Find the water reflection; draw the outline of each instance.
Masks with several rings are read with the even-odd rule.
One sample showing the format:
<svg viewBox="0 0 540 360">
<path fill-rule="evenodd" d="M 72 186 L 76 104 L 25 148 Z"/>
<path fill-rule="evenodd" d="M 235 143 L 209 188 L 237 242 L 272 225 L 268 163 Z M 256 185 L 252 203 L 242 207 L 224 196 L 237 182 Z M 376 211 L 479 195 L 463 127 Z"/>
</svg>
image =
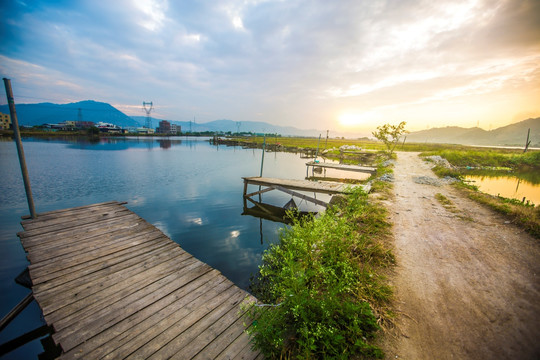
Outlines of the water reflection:
<svg viewBox="0 0 540 360">
<path fill-rule="evenodd" d="M 516 199 L 521 201 L 524 198 L 537 205 L 540 205 L 540 184 L 531 182 L 519 177 L 507 175 L 492 176 L 480 175 L 466 175 L 465 179 L 478 187 L 480 191 L 493 195 Z"/>
</svg>

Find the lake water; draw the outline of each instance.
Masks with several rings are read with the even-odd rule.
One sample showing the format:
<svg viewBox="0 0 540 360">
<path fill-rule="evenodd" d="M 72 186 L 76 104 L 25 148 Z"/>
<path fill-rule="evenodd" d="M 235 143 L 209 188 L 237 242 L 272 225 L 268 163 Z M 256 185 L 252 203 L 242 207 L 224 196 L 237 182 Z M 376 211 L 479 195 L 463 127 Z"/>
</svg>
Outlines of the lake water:
<svg viewBox="0 0 540 360">
<path fill-rule="evenodd" d="M 469 183 L 478 187 L 480 191 L 493 195 L 520 200 L 525 199 L 536 205 L 540 205 L 540 184 L 536 181 L 535 177 L 529 177 L 525 179 L 521 177 L 509 175 L 498 175 L 490 174 L 488 175 L 466 175 L 465 178 Z"/>
<path fill-rule="evenodd" d="M 84 139 L 66 140 L 25 139 L 23 143 L 37 213 L 113 200 L 128 202 L 127 207 L 157 227 L 194 256 L 219 270 L 227 277 L 244 289 L 248 286 L 250 275 L 256 273 L 264 250 L 272 243 L 278 241 L 278 234 L 283 224 L 243 215 L 243 176 L 259 176 L 262 150 L 258 149 L 246 149 L 210 145 L 207 139 L 197 138 L 172 137 L 167 139 L 159 138 L 107 138 L 93 144 Z M 0 144 L 0 161 L 3 179 L 0 183 L 0 250 L 2 257 L 0 268 L 0 308 L 2 317 L 30 291 L 15 283 L 14 278 L 29 265 L 16 233 L 22 230 L 19 217 L 29 214 L 15 145 L 12 140 L 4 139 Z M 305 159 L 290 153 L 265 153 L 263 176 L 302 179 L 306 176 Z M 44 324 L 38 307 L 34 301 L 21 315 L 0 334 L 0 344 Z M 41 344 L 35 341 L 4 357 L 10 359 L 33 358 L 42 351 Z M 263 202 L 283 206 L 292 196 L 275 191 L 263 194 Z M 295 199 L 302 210 L 320 210 L 315 206 Z M 327 200 L 327 196 L 317 195 L 318 198 Z"/>
</svg>

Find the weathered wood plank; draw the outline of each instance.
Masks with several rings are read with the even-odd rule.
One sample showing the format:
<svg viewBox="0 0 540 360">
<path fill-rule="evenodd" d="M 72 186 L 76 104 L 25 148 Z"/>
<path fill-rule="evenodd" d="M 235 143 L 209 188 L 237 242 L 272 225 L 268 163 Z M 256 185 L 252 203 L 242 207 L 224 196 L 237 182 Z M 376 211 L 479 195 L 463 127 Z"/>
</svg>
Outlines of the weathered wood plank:
<svg viewBox="0 0 540 360">
<path fill-rule="evenodd" d="M 34 229 L 68 221 L 73 221 L 86 216 L 92 216 L 104 214 L 110 211 L 118 211 L 123 209 L 119 207 L 114 203 L 97 206 L 93 206 L 88 208 L 77 210 L 61 212 L 57 212 L 46 215 L 38 215 L 38 218 L 21 221 L 21 225 L 27 230 Z"/>
<path fill-rule="evenodd" d="M 232 309 L 236 314 L 239 310 L 239 305 L 244 297 L 244 292 L 237 288 L 235 293 L 231 295 L 223 302 L 190 327 L 179 336 L 176 337 L 166 345 L 161 348 L 149 358 L 157 360 L 162 358 L 179 359 L 190 359 L 183 351 L 188 344 L 191 344 L 196 347 L 202 347 L 206 344 L 198 344 L 197 341 L 200 340 L 199 335 L 203 333 L 209 327 L 218 322 L 225 322 L 226 325 L 230 325 L 233 321 L 226 316 Z"/>
<path fill-rule="evenodd" d="M 244 332 L 246 328 L 244 325 L 245 320 L 242 313 L 235 321 L 235 322 L 222 332 L 213 339 L 211 341 L 206 347 L 193 357 L 193 360 L 200 360 L 213 359 L 226 347 L 234 342 L 238 337 L 242 335 L 246 335 Z"/>
<path fill-rule="evenodd" d="M 99 358 L 118 348 L 133 337 L 153 326 L 158 322 L 197 298 L 207 290 L 202 286 L 220 274 L 217 270 L 212 270 L 196 278 L 192 281 L 170 293 L 154 303 L 124 319 L 113 327 L 110 327 L 104 331 L 82 343 L 60 357 L 62 359 Z M 222 276 L 220 280 L 224 281 L 226 279 Z"/>
<path fill-rule="evenodd" d="M 43 284 L 46 285 L 44 289 L 62 284 L 71 280 L 99 270 L 105 267 L 110 266 L 134 258 L 147 252 L 152 247 L 161 247 L 170 242 L 167 238 L 135 245 L 126 249 L 106 254 L 99 258 L 94 258 L 88 261 L 78 263 L 72 266 L 61 267 L 58 271 L 51 266 L 45 268 L 43 275 L 39 276 L 33 276 L 32 281 L 35 286 Z"/>
<path fill-rule="evenodd" d="M 62 358 L 131 358 L 192 357 L 208 349 L 215 354 L 225 354 L 223 348 L 232 349 L 236 354 L 241 351 L 239 339 L 248 338 L 243 332 L 239 305 L 247 296 L 246 292 L 236 287 L 216 270 L 194 258 L 169 239 L 160 231 L 118 203 L 112 202 L 42 214 L 36 219 L 25 220 L 21 222 L 25 231 L 18 234 L 31 262 L 29 268 L 33 282 L 34 297 L 42 309 L 45 321 L 54 328 L 53 340 L 63 349 Z"/>
<path fill-rule="evenodd" d="M 125 202 L 123 203 L 116 201 L 107 201 L 109 202 L 105 202 L 87 205 L 76 207 L 51 211 L 39 213 L 37 215 L 38 217 L 43 216 L 54 214 L 58 214 L 60 215 L 65 213 L 69 213 L 69 212 L 82 210 L 83 211 L 89 208 L 99 207 L 99 206 L 115 204 L 116 205 L 122 204 L 126 204 Z M 31 215 L 25 215 L 21 217 L 23 220 L 27 219 L 31 219 Z"/>
<path fill-rule="evenodd" d="M 203 349 L 226 330 L 234 324 L 237 320 L 241 319 L 245 312 L 241 305 L 242 301 L 240 301 L 238 306 L 234 305 L 230 307 L 229 311 L 218 319 L 211 319 L 209 315 L 208 315 L 203 319 L 210 323 L 205 326 L 203 321 L 199 321 L 196 325 L 190 328 L 190 331 L 195 332 L 196 327 L 208 326 L 207 328 L 202 330 L 196 337 L 191 340 L 187 341 L 181 346 L 176 345 L 181 349 L 177 353 L 172 356 L 171 359 L 191 359 L 194 357 Z"/>
<path fill-rule="evenodd" d="M 144 236 L 153 239 L 164 235 L 160 231 L 154 228 L 148 227 L 141 231 L 122 231 L 106 234 L 99 237 L 94 237 L 86 239 L 77 243 L 73 243 L 65 245 L 61 244 L 57 246 L 50 246 L 36 247 L 35 251 L 29 253 L 27 257 L 33 263 L 37 264 L 43 261 L 53 258 L 60 258 L 65 256 L 72 257 L 72 254 L 78 254 L 76 255 L 79 259 L 84 253 L 108 247 L 117 245 L 123 242 L 127 242 L 138 239 Z M 107 241 L 107 239 L 114 239 L 114 241 Z"/>
<path fill-rule="evenodd" d="M 94 272 L 86 274 L 77 273 L 75 277 L 67 281 L 67 277 L 64 277 L 56 282 L 48 282 L 43 284 L 35 285 L 34 289 L 40 293 L 44 297 L 50 295 L 54 296 L 58 292 L 65 292 L 74 289 L 76 292 L 79 286 L 86 286 L 96 280 L 100 281 L 104 278 L 110 275 L 133 266 L 139 266 L 141 262 L 146 260 L 158 254 L 171 251 L 176 248 L 175 244 L 165 241 L 167 238 L 162 238 L 163 246 L 160 247 L 154 246 L 144 253 L 137 257 L 133 257 L 124 261 L 106 266 L 102 266 L 102 268 Z M 59 285 L 62 289 L 57 289 Z M 189 255 L 185 254 L 187 259 Z"/>
<path fill-rule="evenodd" d="M 215 302 L 221 300 L 215 298 L 220 294 L 225 294 L 225 296 L 234 290 L 231 283 L 227 281 L 217 282 L 218 281 L 205 284 L 202 295 L 161 319 L 152 326 L 130 339 L 120 347 L 103 358 L 108 359 L 126 358 L 130 356 L 133 358 L 146 358 L 158 350 L 163 344 L 162 339 L 158 338 L 161 334 L 168 331 L 173 336 L 181 333 L 191 324 L 198 319 L 192 317 L 197 315 L 196 311 L 202 307 L 211 308 L 216 306 Z"/>
<path fill-rule="evenodd" d="M 39 222 L 27 224 L 23 226 L 29 236 L 34 236 L 54 232 L 60 230 L 71 228 L 75 228 L 79 226 L 83 226 L 88 224 L 93 223 L 124 216 L 129 216 L 134 214 L 128 210 L 124 208 L 114 210 L 102 214 L 94 215 L 77 219 L 74 221 L 63 221 L 42 227 L 38 226 Z"/>
<path fill-rule="evenodd" d="M 123 319 L 145 308 L 173 291 L 181 284 L 185 284 L 192 280 L 194 276 L 199 276 L 212 269 L 207 265 L 201 265 L 197 263 L 199 270 L 197 273 L 188 273 L 181 279 L 181 283 L 171 283 L 173 276 L 169 276 L 162 279 L 139 291 L 135 292 L 121 301 L 111 305 L 106 309 L 97 312 L 91 317 L 70 326 L 63 331 L 53 335 L 54 340 L 62 343 L 62 347 L 66 351 L 87 340 L 119 322 Z"/>
<path fill-rule="evenodd" d="M 347 189 L 356 187 L 358 185 L 345 184 L 337 182 L 321 181 L 298 180 L 258 177 L 244 177 L 243 180 L 253 185 L 271 186 L 278 185 L 292 190 L 316 192 L 331 194 L 346 193 Z"/>
<path fill-rule="evenodd" d="M 160 331 L 156 336 L 152 338 L 152 341 L 147 344 L 128 356 L 127 359 L 150 358 L 155 353 L 161 349 L 167 344 L 182 333 L 199 320 L 232 296 L 238 293 L 238 289 L 232 286 L 218 294 L 203 304 L 198 303 L 191 312 L 180 321 L 173 324 L 164 331 Z"/>
<path fill-rule="evenodd" d="M 305 164 L 309 167 L 310 166 L 324 168 L 330 168 L 340 170 L 357 172 L 370 173 L 372 174 L 376 172 L 376 168 L 375 167 L 371 167 L 352 165 L 345 164 L 323 163 L 316 163 L 312 161 L 313 162 L 308 162 Z"/>
<path fill-rule="evenodd" d="M 71 236 L 83 233 L 84 236 L 87 231 L 98 230 L 107 226 L 110 230 L 116 228 L 117 223 L 123 222 L 133 226 L 139 218 L 136 214 L 130 213 L 129 212 L 125 215 L 114 218 L 104 219 L 100 219 L 100 221 L 91 221 L 85 224 L 84 223 L 80 223 L 75 226 L 70 225 L 64 226 L 59 225 L 55 226 L 56 230 L 52 229 L 48 232 L 43 232 L 43 229 L 37 229 L 29 231 L 23 231 L 16 234 L 24 241 L 25 247 L 29 247 L 37 243 L 37 244 L 57 238 L 57 236 L 62 236 L 71 237 Z M 30 237 L 36 238 L 32 240 L 25 240 Z"/>
<path fill-rule="evenodd" d="M 142 263 L 131 266 L 114 273 L 73 288 L 69 289 L 61 293 L 55 293 L 36 294 L 36 300 L 38 297 L 43 313 L 45 316 L 55 311 L 72 303 L 80 301 L 107 288 L 120 286 L 120 281 L 124 284 L 128 283 L 135 276 L 155 267 L 165 267 L 168 261 L 172 260 L 184 254 L 184 252 L 176 251 L 172 251 L 151 256 L 143 261 Z"/>
</svg>

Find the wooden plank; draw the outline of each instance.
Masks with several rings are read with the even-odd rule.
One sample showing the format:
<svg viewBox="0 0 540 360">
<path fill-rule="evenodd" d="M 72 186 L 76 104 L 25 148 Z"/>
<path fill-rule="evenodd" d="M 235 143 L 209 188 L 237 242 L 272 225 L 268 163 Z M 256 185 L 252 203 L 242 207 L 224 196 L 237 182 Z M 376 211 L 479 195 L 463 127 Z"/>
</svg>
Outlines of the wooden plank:
<svg viewBox="0 0 540 360">
<path fill-rule="evenodd" d="M 193 360 L 198 360 L 213 359 L 229 345 L 233 343 L 239 336 L 248 336 L 244 332 L 245 330 L 243 314 L 242 312 L 242 316 L 239 316 L 234 323 L 218 335 L 203 349 L 197 354 L 193 358 Z"/>
<path fill-rule="evenodd" d="M 26 232 L 32 235 L 43 234 L 87 224 L 100 221 L 134 214 L 125 208 L 118 208 L 116 209 L 105 213 L 78 218 L 73 218 L 73 221 L 65 221 L 61 219 L 57 221 L 52 220 L 45 226 L 41 226 L 39 221 L 27 224 L 23 226 Z"/>
<path fill-rule="evenodd" d="M 183 280 L 184 276 L 174 275 L 176 271 L 185 268 L 185 272 L 189 272 L 188 276 L 199 276 L 209 271 L 209 267 L 193 258 L 183 259 L 183 261 L 164 263 L 163 266 L 154 268 L 152 273 L 147 276 L 140 274 L 126 282 L 121 286 L 108 288 L 96 294 L 96 296 L 80 300 L 46 316 L 46 320 L 54 324 L 57 331 L 69 328 L 73 329 L 79 327 L 82 322 L 94 319 L 105 310 L 105 305 L 109 306 L 119 301 L 123 304 L 127 304 L 129 300 L 137 300 L 137 296 L 142 296 L 150 289 L 155 289 L 159 284 L 163 284 L 164 279 L 171 280 L 171 276 L 175 276 Z M 168 265 L 172 270 L 167 272 L 168 268 Z"/>
<path fill-rule="evenodd" d="M 99 256 L 104 256 L 148 242 L 155 241 L 156 237 L 162 236 L 162 233 L 155 233 L 155 228 L 153 229 L 149 228 L 151 232 L 143 232 L 138 236 L 133 236 L 133 234 L 129 234 L 125 238 L 118 241 L 105 243 L 100 247 L 93 250 L 85 251 L 81 251 L 79 256 L 75 257 L 70 254 L 59 256 L 53 259 L 44 260 L 38 263 L 29 265 L 30 274 L 37 277 L 47 272 L 58 270 L 54 268 L 62 269 L 96 259 Z"/>
<path fill-rule="evenodd" d="M 176 337 L 166 345 L 161 348 L 149 358 L 158 360 L 163 358 L 178 359 L 184 359 L 189 358 L 183 351 L 189 343 L 196 348 L 204 347 L 205 344 L 198 343 L 197 339 L 201 340 L 204 337 L 200 337 L 201 334 L 214 324 L 224 322 L 226 327 L 234 322 L 231 317 L 226 316 L 232 309 L 236 314 L 239 310 L 239 306 L 246 294 L 242 290 L 235 288 L 236 292 L 228 297 L 224 301 L 185 331 L 179 336 Z"/>
<path fill-rule="evenodd" d="M 125 299 L 109 306 L 109 308 L 100 311 L 85 321 L 78 322 L 63 331 L 53 335 L 53 339 L 62 344 L 63 351 L 68 351 L 74 347 L 86 341 L 92 337 L 122 321 L 125 318 L 143 309 L 178 288 L 178 282 L 172 284 L 173 276 L 168 276 L 139 291 L 134 293 Z M 185 284 L 192 280 L 195 273 L 192 274 L 186 273 L 180 283 Z M 200 269 L 199 276 L 211 270 L 209 265 L 198 266 Z M 165 290 L 159 289 L 166 285 Z"/>
<path fill-rule="evenodd" d="M 234 359 L 250 342 L 250 338 L 245 333 L 245 336 L 239 336 L 231 343 L 218 354 L 214 359 L 217 360 L 223 360 Z"/>
<path fill-rule="evenodd" d="M 53 214 L 60 214 L 72 211 L 82 210 L 94 207 L 98 207 L 103 205 L 118 204 L 116 205 L 122 204 L 126 204 L 126 202 L 110 201 L 106 202 L 105 202 L 87 205 L 76 207 L 51 211 L 39 213 L 37 215 L 38 217 Z M 20 218 L 24 219 L 31 219 L 31 215 L 25 215 Z"/>
<path fill-rule="evenodd" d="M 34 228 L 48 226 L 60 222 L 71 221 L 74 219 L 79 219 L 84 216 L 89 216 L 101 214 L 110 211 L 117 211 L 126 208 L 120 207 L 116 203 L 111 203 L 98 206 L 94 206 L 83 209 L 78 209 L 61 212 L 56 212 L 46 215 L 38 215 L 38 218 L 21 221 L 21 224 L 24 228 L 29 230 Z"/>
<path fill-rule="evenodd" d="M 257 358 L 259 354 L 259 352 L 252 349 L 252 345 L 249 340 L 249 337 L 246 343 L 246 344 L 242 350 L 233 358 L 236 360 L 253 360 Z"/>
<path fill-rule="evenodd" d="M 241 301 L 240 305 L 232 306 L 229 311 L 224 314 L 219 320 L 213 320 L 205 330 L 201 331 L 199 335 L 194 338 L 181 347 L 179 351 L 171 359 L 191 359 L 196 356 L 199 352 L 225 331 L 239 320 L 241 320 L 246 310 L 242 308 Z M 198 322 L 195 326 L 199 326 L 203 322 Z M 196 329 L 194 325 L 190 330 Z M 221 343 L 222 347 L 223 343 Z"/>
<path fill-rule="evenodd" d="M 232 284 L 228 281 L 215 282 L 205 284 L 202 295 L 163 318 L 153 325 L 142 332 L 131 338 L 119 348 L 105 356 L 104 359 L 111 359 L 126 358 L 130 356 L 133 358 L 146 358 L 156 351 L 162 346 L 163 342 L 164 333 L 168 331 L 172 336 L 180 334 L 188 327 L 197 320 L 198 311 L 203 307 L 211 310 L 214 307 L 218 305 L 215 303 L 221 301 L 218 297 L 221 293 L 221 297 L 226 296 L 234 291 Z M 161 334 L 163 338 L 158 338 Z M 203 315 L 199 313 L 199 317 Z"/>
<path fill-rule="evenodd" d="M 371 174 L 375 173 L 377 169 L 373 167 L 369 167 L 353 165 L 344 164 L 322 163 L 316 163 L 312 161 L 313 162 L 308 162 L 307 161 L 306 166 L 310 166 L 324 168 L 329 168 L 346 171 L 360 172 L 367 173 L 371 173 Z"/>
<path fill-rule="evenodd" d="M 133 337 L 153 326 L 159 321 L 167 317 L 171 314 L 202 295 L 206 289 L 202 286 L 220 274 L 217 270 L 211 270 L 172 292 L 154 303 L 124 319 L 113 327 L 110 327 L 97 335 L 80 344 L 59 358 L 64 359 L 99 358 L 118 348 Z M 222 276 L 220 280 L 226 280 Z"/>
<path fill-rule="evenodd" d="M 238 306 L 248 294 L 235 286 L 216 270 L 194 258 L 169 239 L 160 231 L 118 203 L 101 204 L 47 213 L 40 218 L 22 221 L 25 231 L 18 234 L 31 262 L 30 274 L 34 281 L 34 296 L 42 310 L 46 322 L 54 328 L 53 339 L 64 351 L 61 357 L 68 359 L 80 358 L 171 357 L 193 357 L 206 348 L 211 349 L 215 354 L 248 335 L 242 333 L 241 312 Z M 228 342 L 216 342 L 217 337 Z M 242 351 L 238 346 L 232 349 Z"/>
<path fill-rule="evenodd" d="M 226 290 L 219 293 L 212 292 L 216 294 L 209 300 L 202 304 L 199 302 L 195 305 L 188 315 L 168 327 L 157 329 L 152 335 L 152 341 L 151 341 L 128 356 L 127 359 L 150 358 L 155 353 L 161 349 L 167 344 L 182 333 L 199 320 L 232 296 L 239 294 L 238 288 L 231 286 Z"/>
<path fill-rule="evenodd" d="M 262 194 L 266 192 L 268 192 L 274 190 L 274 188 L 272 187 L 270 187 L 268 188 L 254 192 L 247 194 L 243 195 L 248 198 L 258 194 Z"/>
<path fill-rule="evenodd" d="M 276 178 L 253 177 L 245 177 L 244 180 L 253 185 L 274 186 L 278 185 L 292 190 L 327 193 L 328 194 L 346 193 L 349 188 L 353 188 L 358 185 L 345 184 L 336 182 L 322 181 L 317 182 L 305 180 L 280 179 Z"/>
<path fill-rule="evenodd" d="M 154 246 L 149 250 L 137 257 L 133 257 L 124 261 L 114 264 L 115 265 L 104 266 L 97 271 L 86 274 L 77 273 L 75 277 L 69 280 L 65 277 L 56 282 L 48 282 L 43 284 L 35 285 L 34 290 L 39 292 L 44 298 L 50 294 L 53 296 L 58 292 L 64 292 L 76 289 L 81 286 L 86 286 L 96 280 L 100 280 L 110 275 L 133 266 L 139 266 L 144 261 L 156 255 L 173 250 L 177 245 L 166 241 L 166 238 L 162 238 L 163 242 L 163 246 L 158 247 Z M 62 287 L 62 289 L 58 289 L 58 285 Z"/>
<path fill-rule="evenodd" d="M 101 227 L 108 226 L 112 229 L 118 222 L 129 222 L 129 224 L 133 224 L 139 217 L 133 213 L 127 212 L 125 215 L 114 218 L 104 219 L 100 219 L 100 221 L 90 221 L 87 223 L 80 223 L 69 226 L 63 226 L 61 225 L 53 226 L 46 232 L 41 229 L 37 229 L 30 231 L 26 231 L 17 233 L 18 238 L 25 239 L 31 237 L 37 237 L 32 241 L 28 241 L 26 246 L 30 246 L 37 242 L 38 243 L 46 241 L 60 234 L 68 235 L 84 233 L 88 230 L 96 230 Z"/>
<path fill-rule="evenodd" d="M 37 277 L 34 275 L 32 279 L 34 286 L 45 283 L 50 286 L 62 284 L 80 276 L 83 276 L 107 266 L 116 264 L 118 263 L 143 254 L 152 246 L 160 247 L 170 242 L 168 239 L 160 239 L 160 240 L 138 244 L 122 250 L 107 254 L 99 258 L 94 258 L 89 261 L 79 262 L 72 266 L 65 266 L 58 269 L 49 269 L 48 266 L 42 276 Z"/>
<path fill-rule="evenodd" d="M 132 277 L 153 267 L 158 266 L 164 262 L 175 258 L 184 254 L 175 251 L 151 256 L 142 263 L 131 266 L 114 273 L 79 286 L 60 293 L 48 293 L 42 294 L 36 293 L 35 297 L 39 300 L 44 316 L 74 302 L 78 301 L 98 292 L 103 289 L 113 286 L 119 286 L 119 281 L 126 281 Z"/>
<path fill-rule="evenodd" d="M 75 254 L 79 258 L 83 257 L 85 253 L 111 246 L 115 246 L 121 243 L 139 239 L 144 236 L 153 239 L 164 235 L 159 230 L 147 226 L 143 232 L 133 229 L 130 231 L 117 231 L 105 234 L 98 237 L 91 237 L 77 243 L 63 244 L 59 243 L 57 246 L 45 245 L 42 247 L 37 247 L 28 252 L 27 258 L 34 264 L 53 258 L 64 258 L 68 255 Z M 106 241 L 110 239 L 115 241 Z"/>
</svg>

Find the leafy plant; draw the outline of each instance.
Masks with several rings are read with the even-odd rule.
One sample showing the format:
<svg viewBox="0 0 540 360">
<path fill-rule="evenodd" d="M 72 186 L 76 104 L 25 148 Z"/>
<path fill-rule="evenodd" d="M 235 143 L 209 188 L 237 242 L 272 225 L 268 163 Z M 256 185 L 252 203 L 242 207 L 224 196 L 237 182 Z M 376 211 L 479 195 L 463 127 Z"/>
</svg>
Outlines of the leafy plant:
<svg viewBox="0 0 540 360">
<path fill-rule="evenodd" d="M 384 143 L 387 149 L 388 156 L 391 156 L 401 137 L 403 135 L 407 132 L 405 129 L 406 122 L 403 121 L 396 125 L 385 124 L 381 126 L 378 126 L 376 131 L 372 132 L 373 136 Z"/>
<path fill-rule="evenodd" d="M 382 240 L 389 229 L 385 209 L 368 203 L 366 194 L 357 189 L 337 206 L 330 208 L 320 218 L 297 220 L 291 228 L 283 230 L 280 244 L 273 245 L 264 254 L 259 276 L 251 289 L 259 300 L 276 306 L 264 307 L 253 306 L 249 315 L 257 320 L 250 329 L 255 347 L 261 350 L 267 358 L 279 358 L 286 357 L 302 359 L 327 357 L 345 359 L 360 357 L 382 358 L 382 351 L 371 343 L 377 331 L 390 314 L 386 307 L 392 292 L 384 277 L 378 273 L 378 269 L 386 267 L 394 261 L 393 255 L 384 245 Z"/>
</svg>

